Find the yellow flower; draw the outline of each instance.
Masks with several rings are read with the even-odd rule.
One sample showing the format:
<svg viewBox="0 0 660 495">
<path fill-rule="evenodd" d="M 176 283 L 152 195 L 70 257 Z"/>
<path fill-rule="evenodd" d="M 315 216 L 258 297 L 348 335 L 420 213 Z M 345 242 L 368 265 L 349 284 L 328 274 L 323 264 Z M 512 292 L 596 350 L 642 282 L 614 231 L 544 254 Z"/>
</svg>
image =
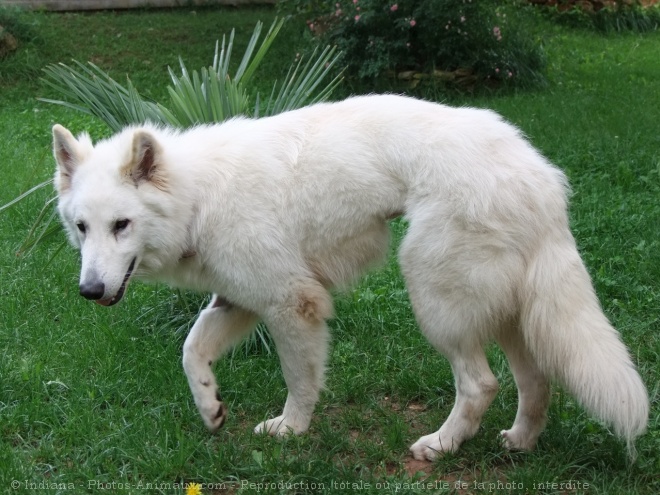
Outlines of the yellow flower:
<svg viewBox="0 0 660 495">
<path fill-rule="evenodd" d="M 186 487 L 186 495 L 202 495 L 202 486 L 201 484 L 192 482 L 193 483 L 188 483 Z"/>
</svg>

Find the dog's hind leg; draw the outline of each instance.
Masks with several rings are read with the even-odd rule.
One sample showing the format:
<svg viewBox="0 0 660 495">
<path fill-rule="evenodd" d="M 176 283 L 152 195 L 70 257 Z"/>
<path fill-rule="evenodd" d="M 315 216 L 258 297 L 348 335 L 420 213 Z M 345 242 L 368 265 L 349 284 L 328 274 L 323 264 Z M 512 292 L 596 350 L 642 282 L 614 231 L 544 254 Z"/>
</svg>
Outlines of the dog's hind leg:
<svg viewBox="0 0 660 495">
<path fill-rule="evenodd" d="M 482 417 L 497 393 L 498 384 L 489 367 L 483 347 L 482 326 L 479 304 L 463 294 L 449 294 L 443 297 L 438 293 L 432 295 L 433 289 L 424 288 L 419 293 L 417 281 L 408 284 L 410 297 L 419 325 L 431 344 L 449 360 L 454 375 L 456 396 L 454 405 L 447 419 L 438 431 L 422 437 L 410 447 L 410 451 L 417 460 L 432 460 L 443 453 L 456 451 L 464 441 L 475 435 L 480 425 Z"/>
<path fill-rule="evenodd" d="M 518 408 L 515 420 L 510 430 L 502 430 L 501 434 L 503 442 L 506 448 L 516 450 L 532 450 L 535 446 L 538 438 L 545 426 L 550 399 L 550 391 L 548 381 L 539 369 L 530 352 L 526 347 L 523 339 L 516 329 L 512 329 L 497 339 L 507 357 L 518 389 Z"/>
<path fill-rule="evenodd" d="M 285 302 L 272 308 L 263 316 L 276 346 L 288 391 L 288 395 L 282 414 L 274 418 L 265 421 L 256 426 L 255 432 L 276 435 L 301 434 L 307 430 L 324 381 L 329 334 L 325 320 L 332 315 L 332 303 L 330 295 L 317 281 L 310 281 L 306 283 L 295 284 Z"/>
<path fill-rule="evenodd" d="M 490 231 L 481 231 L 451 220 L 443 220 L 432 208 L 428 208 L 429 216 L 423 219 L 412 215 L 409 231 L 401 246 L 400 255 L 401 268 L 406 280 L 411 303 L 420 328 L 431 344 L 449 360 L 455 378 L 456 398 L 452 411 L 440 429 L 432 434 L 424 436 L 411 446 L 411 452 L 416 459 L 433 459 L 445 452 L 452 452 L 477 432 L 483 415 L 496 395 L 498 384 L 489 367 L 483 348 L 513 316 L 516 309 L 515 282 L 520 276 L 520 260 L 515 251 L 506 249 Z"/>
<path fill-rule="evenodd" d="M 483 415 L 495 396 L 498 388 L 497 382 L 489 368 L 484 351 L 479 345 L 469 347 L 459 346 L 452 348 L 445 346 L 441 349 L 450 362 L 455 377 L 456 397 L 454 405 L 451 412 L 439 430 L 431 434 L 419 438 L 410 448 L 413 457 L 419 460 L 432 460 L 443 453 L 456 451 L 464 441 L 474 436 L 478 429 Z"/>
<path fill-rule="evenodd" d="M 202 311 L 187 337 L 183 347 L 183 365 L 195 403 L 208 429 L 214 432 L 223 425 L 228 411 L 221 400 L 212 366 L 217 359 L 254 328 L 259 319 L 252 313 L 232 305 L 219 296 L 214 296 L 210 305 Z"/>
</svg>

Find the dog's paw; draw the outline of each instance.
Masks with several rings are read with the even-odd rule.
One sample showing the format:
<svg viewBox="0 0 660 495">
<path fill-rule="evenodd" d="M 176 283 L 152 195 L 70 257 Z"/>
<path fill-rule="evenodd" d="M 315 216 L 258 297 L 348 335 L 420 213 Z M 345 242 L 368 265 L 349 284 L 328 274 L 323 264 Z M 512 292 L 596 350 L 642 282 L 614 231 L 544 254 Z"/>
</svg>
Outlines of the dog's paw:
<svg viewBox="0 0 660 495">
<path fill-rule="evenodd" d="M 453 448 L 453 442 L 442 442 L 439 432 L 436 432 L 422 437 L 410 447 L 410 451 L 413 457 L 417 460 L 425 460 L 432 461 L 446 453 L 455 451 L 458 447 L 457 445 Z"/>
<path fill-rule="evenodd" d="M 228 415 L 228 411 L 224 403 L 220 400 L 220 396 L 216 393 L 215 399 L 208 400 L 205 404 L 200 405 L 199 410 L 205 425 L 211 432 L 215 432 L 224 425 Z"/>
<path fill-rule="evenodd" d="M 271 436 L 281 436 L 296 435 L 304 432 L 306 428 L 297 427 L 295 424 L 291 424 L 284 416 L 278 416 L 278 417 L 270 419 L 260 423 L 255 427 L 254 432 L 260 434 L 267 434 Z"/>
<path fill-rule="evenodd" d="M 531 437 L 522 433 L 519 428 L 514 427 L 509 430 L 502 430 L 500 433 L 502 445 L 508 450 L 513 451 L 530 451 L 534 449 L 536 441 L 536 438 Z"/>
</svg>

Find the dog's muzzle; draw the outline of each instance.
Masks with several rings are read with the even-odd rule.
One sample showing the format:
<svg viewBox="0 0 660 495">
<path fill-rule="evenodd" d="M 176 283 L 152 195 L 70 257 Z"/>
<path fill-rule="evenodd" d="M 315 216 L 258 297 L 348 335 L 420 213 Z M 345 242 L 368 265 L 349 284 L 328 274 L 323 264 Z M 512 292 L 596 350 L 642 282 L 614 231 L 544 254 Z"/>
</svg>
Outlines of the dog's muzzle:
<svg viewBox="0 0 660 495">
<path fill-rule="evenodd" d="M 101 280 L 96 280 L 89 282 L 80 283 L 80 294 L 88 300 L 93 300 L 99 304 L 105 306 L 111 306 L 119 302 L 122 298 L 135 266 L 136 258 L 134 258 L 131 262 L 120 287 L 116 294 L 112 297 L 103 299 L 105 292 L 105 285 Z"/>
</svg>

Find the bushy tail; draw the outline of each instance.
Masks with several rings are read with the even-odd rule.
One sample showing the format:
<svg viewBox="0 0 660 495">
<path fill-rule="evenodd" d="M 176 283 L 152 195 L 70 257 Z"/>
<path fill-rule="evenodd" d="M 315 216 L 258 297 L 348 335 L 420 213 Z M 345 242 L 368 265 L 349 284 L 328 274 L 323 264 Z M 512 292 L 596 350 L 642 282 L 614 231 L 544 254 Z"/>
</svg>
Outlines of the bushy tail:
<svg viewBox="0 0 660 495">
<path fill-rule="evenodd" d="M 626 440 L 630 454 L 634 457 L 634 439 L 645 431 L 649 413 L 649 403 L 646 389 L 618 333 L 611 325 L 603 313 L 592 286 L 590 278 L 577 251 L 572 236 L 567 232 L 562 238 L 544 245 L 530 264 L 522 297 L 522 329 L 526 343 L 546 376 L 556 379 L 590 412 L 611 426 L 616 434 Z"/>
</svg>

